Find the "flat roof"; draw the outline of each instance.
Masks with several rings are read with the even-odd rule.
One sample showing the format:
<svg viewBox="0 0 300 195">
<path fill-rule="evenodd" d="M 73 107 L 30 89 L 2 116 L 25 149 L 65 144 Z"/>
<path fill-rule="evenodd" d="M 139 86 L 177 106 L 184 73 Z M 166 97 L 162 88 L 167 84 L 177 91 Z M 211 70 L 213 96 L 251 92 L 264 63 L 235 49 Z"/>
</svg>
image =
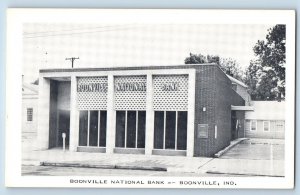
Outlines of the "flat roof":
<svg viewBox="0 0 300 195">
<path fill-rule="evenodd" d="M 240 111 L 254 111 L 254 107 L 252 106 L 235 106 L 231 105 L 231 110 Z"/>
<path fill-rule="evenodd" d="M 197 68 L 200 66 L 217 66 L 217 64 L 213 63 L 206 63 L 204 64 L 194 64 L 174 65 L 160 65 L 140 66 L 112 67 L 91 68 L 75 68 L 49 69 L 40 69 L 39 71 L 40 73 L 53 72 L 73 72 L 92 71 L 105 71 L 124 70 L 145 70 L 164 69 L 186 69 Z"/>
<path fill-rule="evenodd" d="M 283 101 L 279 102 L 277 101 L 251 101 L 252 105 L 254 108 L 254 112 L 246 112 L 245 117 L 247 119 L 253 119 L 260 120 L 258 119 L 264 120 L 262 119 L 269 120 L 284 120 L 285 118 L 285 102 Z"/>
</svg>

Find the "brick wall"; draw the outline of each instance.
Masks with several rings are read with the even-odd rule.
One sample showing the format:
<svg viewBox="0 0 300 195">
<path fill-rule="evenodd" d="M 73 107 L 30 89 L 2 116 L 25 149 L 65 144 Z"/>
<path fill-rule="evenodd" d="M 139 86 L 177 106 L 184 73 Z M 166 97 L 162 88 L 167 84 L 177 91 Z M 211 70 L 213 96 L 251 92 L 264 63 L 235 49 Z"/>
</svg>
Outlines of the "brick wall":
<svg viewBox="0 0 300 195">
<path fill-rule="evenodd" d="M 244 100 L 232 89 L 231 82 L 224 73 L 220 70 L 218 66 L 214 65 L 203 65 L 196 68 L 196 89 L 195 96 L 196 100 L 195 105 L 195 143 L 194 156 L 213 156 L 217 152 L 225 147 L 229 145 L 231 138 L 231 105 L 244 105 Z M 198 124 L 208 124 L 208 138 L 199 138 L 197 133 L 198 129 L 197 130 Z M 217 137 L 215 137 L 215 125 L 217 128 Z M 205 107 L 207 111 L 203 111 L 203 107 Z"/>
</svg>

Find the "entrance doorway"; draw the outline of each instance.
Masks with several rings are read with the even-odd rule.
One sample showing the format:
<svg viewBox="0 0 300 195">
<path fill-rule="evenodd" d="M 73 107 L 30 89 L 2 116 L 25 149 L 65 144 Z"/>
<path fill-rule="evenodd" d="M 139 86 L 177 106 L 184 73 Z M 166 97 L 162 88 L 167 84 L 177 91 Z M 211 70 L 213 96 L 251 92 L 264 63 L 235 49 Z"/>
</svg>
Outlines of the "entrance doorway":
<svg viewBox="0 0 300 195">
<path fill-rule="evenodd" d="M 56 78 L 50 80 L 50 90 L 49 123 L 49 148 L 62 147 L 63 143 L 62 133 L 66 133 L 65 142 L 66 140 L 66 146 L 70 145 L 69 144 L 70 130 L 70 88 L 71 84 L 67 78 Z"/>
<path fill-rule="evenodd" d="M 57 147 L 61 147 L 63 146 L 63 142 L 62 133 L 65 133 L 66 135 L 65 141 L 66 147 L 69 146 L 69 142 L 70 128 L 70 111 L 60 110 L 59 109 L 58 116 L 58 128 Z"/>
<path fill-rule="evenodd" d="M 238 129 L 239 123 L 238 125 L 238 120 L 237 116 L 236 111 L 232 111 L 231 114 L 231 140 L 234 140 L 238 138 Z"/>
</svg>

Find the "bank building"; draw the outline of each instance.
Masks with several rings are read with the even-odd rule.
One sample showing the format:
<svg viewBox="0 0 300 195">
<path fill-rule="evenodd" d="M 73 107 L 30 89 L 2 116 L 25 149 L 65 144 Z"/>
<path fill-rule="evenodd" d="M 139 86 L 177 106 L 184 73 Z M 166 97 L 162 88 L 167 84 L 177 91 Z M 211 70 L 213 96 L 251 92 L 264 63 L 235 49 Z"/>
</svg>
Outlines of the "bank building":
<svg viewBox="0 0 300 195">
<path fill-rule="evenodd" d="M 124 67 L 98 68 L 46 69 L 41 69 L 39 74 L 38 123 L 37 131 L 38 149 L 43 150 L 63 146 L 62 134 L 66 135 L 65 142 L 67 150 L 75 152 L 123 153 L 127 154 L 185 156 L 212 156 L 219 151 L 229 145 L 230 141 L 245 135 L 244 129 L 245 111 L 253 109 L 249 104 L 248 94 L 238 93 L 237 86 L 233 85 L 233 78 L 227 75 L 216 64 L 198 64 L 191 65 Z"/>
</svg>

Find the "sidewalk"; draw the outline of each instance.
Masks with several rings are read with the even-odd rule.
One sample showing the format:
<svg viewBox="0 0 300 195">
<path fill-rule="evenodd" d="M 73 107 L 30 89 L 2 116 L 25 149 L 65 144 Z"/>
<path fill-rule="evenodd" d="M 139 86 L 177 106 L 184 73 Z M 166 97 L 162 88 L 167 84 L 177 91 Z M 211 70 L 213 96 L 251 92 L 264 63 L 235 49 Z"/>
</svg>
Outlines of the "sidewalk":
<svg viewBox="0 0 300 195">
<path fill-rule="evenodd" d="M 22 165 L 32 165 L 37 166 L 42 165 L 46 166 L 79 167 L 91 168 L 122 169 L 147 170 L 161 171 L 176 172 L 198 172 L 200 167 L 201 167 L 211 160 L 213 158 L 199 157 L 173 156 L 148 155 L 128 154 L 112 154 L 98 153 L 78 152 L 62 151 L 62 149 L 53 149 L 41 151 L 35 150 L 31 150 L 30 143 L 23 143 Z"/>
<path fill-rule="evenodd" d="M 72 167 L 97 168 L 106 169 L 120 169 L 145 170 L 190 173 L 204 173 L 233 175 L 256 176 L 266 176 L 279 177 L 284 176 L 284 145 L 278 141 L 271 147 L 275 148 L 270 157 L 270 144 L 261 144 L 267 142 L 264 140 L 241 140 L 243 141 L 237 140 L 230 143 L 235 146 L 229 146 L 230 149 L 225 149 L 223 155 L 219 158 L 196 157 L 176 156 L 145 155 L 131 154 L 115 154 L 95 153 L 62 151 L 62 149 L 54 149 L 39 151 L 34 148 L 34 142 L 23 142 L 22 165 L 47 166 Z"/>
</svg>

